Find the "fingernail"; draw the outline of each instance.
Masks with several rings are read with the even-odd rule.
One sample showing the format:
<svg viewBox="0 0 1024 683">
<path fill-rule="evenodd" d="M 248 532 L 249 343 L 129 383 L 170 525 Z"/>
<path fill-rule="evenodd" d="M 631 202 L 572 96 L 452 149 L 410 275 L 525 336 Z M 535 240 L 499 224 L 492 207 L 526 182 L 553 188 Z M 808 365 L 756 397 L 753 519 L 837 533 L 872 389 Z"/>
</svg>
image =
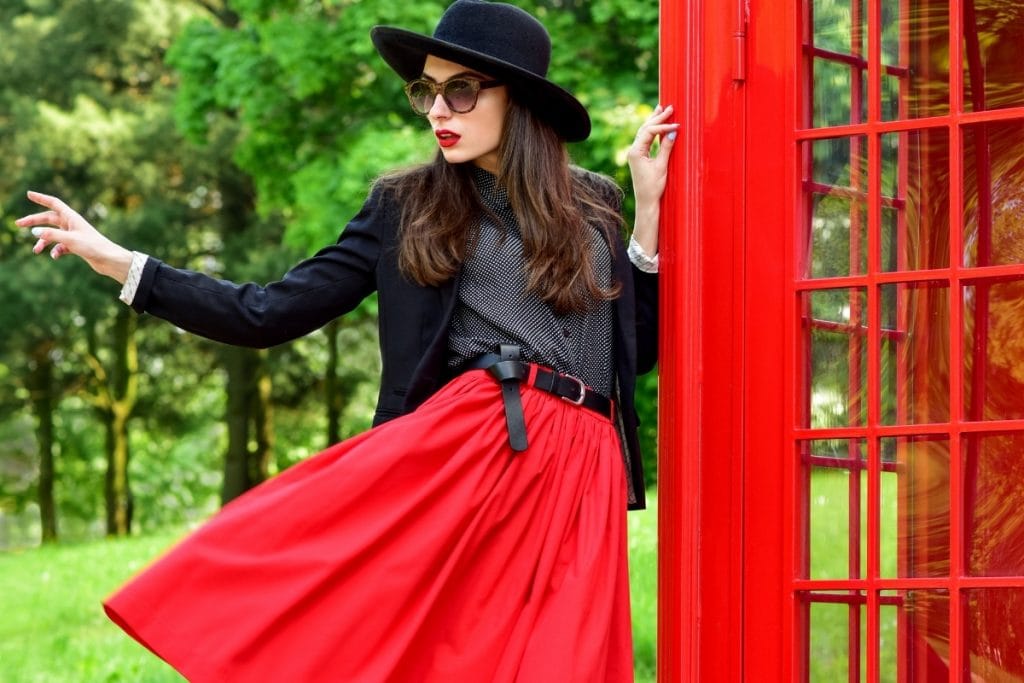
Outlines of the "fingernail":
<svg viewBox="0 0 1024 683">
<path fill-rule="evenodd" d="M 675 140 L 677 135 L 677 131 L 671 131 L 666 137 L 670 140 Z"/>
<path fill-rule="evenodd" d="M 43 233 L 44 229 L 45 228 L 35 227 L 31 229 L 31 234 L 36 237 L 40 237 Z"/>
</svg>

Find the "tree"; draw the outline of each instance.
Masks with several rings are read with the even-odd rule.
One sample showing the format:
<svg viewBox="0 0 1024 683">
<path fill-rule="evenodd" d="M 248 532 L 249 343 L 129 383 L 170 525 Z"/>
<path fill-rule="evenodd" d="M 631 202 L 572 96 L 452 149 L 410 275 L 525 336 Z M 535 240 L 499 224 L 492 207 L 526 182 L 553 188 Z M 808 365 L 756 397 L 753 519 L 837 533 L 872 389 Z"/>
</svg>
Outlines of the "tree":
<svg viewBox="0 0 1024 683">
<path fill-rule="evenodd" d="M 168 88 L 173 82 L 162 60 L 172 35 L 185 17 L 185 4 L 171 0 L 76 1 L 27 3 L 8 10 L 4 18 L 18 27 L 0 53 L 0 100 L 3 104 L 0 137 L 13 160 L 13 172 L 0 181 L 0 193 L 8 195 L 4 214 L 20 214 L 30 209 L 22 194 L 28 186 L 59 193 L 97 221 L 116 239 L 134 238 L 135 244 L 161 246 L 168 242 L 165 229 L 185 212 L 195 212 L 181 181 L 190 174 L 178 164 L 161 164 L 161 150 L 178 149 L 181 143 L 171 131 Z M 31 349 L 35 372 L 18 374 L 36 378 L 32 385 L 33 407 L 48 414 L 38 416 L 41 456 L 40 508 L 46 513 L 54 507 L 48 497 L 53 413 L 59 402 L 58 386 L 90 386 L 107 433 L 107 529 L 110 534 L 129 533 L 131 520 L 128 423 L 136 400 L 136 335 L 130 314 L 113 299 L 117 287 L 85 273 L 80 263 L 50 265 L 45 271 L 25 256 L 26 240 L 12 235 L 9 246 L 18 243 L 17 253 L 5 250 L 4 259 L 25 273 L 18 286 L 34 282 L 41 284 L 7 300 L 6 313 L 14 318 L 3 350 Z M 76 381 L 56 381 L 45 365 L 58 348 Z M 177 207 L 159 216 L 161 232 L 142 230 L 161 208 Z M 48 357 L 37 350 L 46 347 L 53 349 Z M 44 520 L 44 534 L 49 534 L 50 520 Z M 92 370 L 87 380 L 83 379 L 85 368 Z"/>
</svg>

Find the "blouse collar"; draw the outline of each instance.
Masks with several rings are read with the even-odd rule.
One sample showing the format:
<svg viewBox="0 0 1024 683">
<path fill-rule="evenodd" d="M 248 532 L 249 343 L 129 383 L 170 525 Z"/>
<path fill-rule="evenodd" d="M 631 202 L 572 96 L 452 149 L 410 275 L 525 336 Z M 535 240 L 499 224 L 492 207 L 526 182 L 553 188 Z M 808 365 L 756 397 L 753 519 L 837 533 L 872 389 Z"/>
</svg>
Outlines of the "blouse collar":
<svg viewBox="0 0 1024 683">
<path fill-rule="evenodd" d="M 497 212 L 510 206 L 506 189 L 500 185 L 495 175 L 473 164 L 472 171 L 472 178 L 484 205 L 492 211 Z"/>
</svg>

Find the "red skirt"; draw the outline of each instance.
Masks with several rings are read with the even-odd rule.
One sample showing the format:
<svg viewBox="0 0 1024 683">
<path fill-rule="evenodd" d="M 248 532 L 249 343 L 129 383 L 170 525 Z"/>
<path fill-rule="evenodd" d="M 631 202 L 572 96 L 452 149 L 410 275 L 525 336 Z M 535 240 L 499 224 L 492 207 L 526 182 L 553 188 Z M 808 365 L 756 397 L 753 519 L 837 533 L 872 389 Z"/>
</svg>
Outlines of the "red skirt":
<svg viewBox="0 0 1024 683">
<path fill-rule="evenodd" d="M 530 448 L 519 454 L 510 450 L 498 383 L 478 369 L 457 377 L 418 410 L 325 450 L 241 496 L 111 596 L 103 606 L 118 625 L 193 682 L 458 682 L 462 683 L 541 682 L 633 682 L 625 526 L 626 486 L 617 434 L 609 419 L 526 385 L 521 389 Z"/>
</svg>

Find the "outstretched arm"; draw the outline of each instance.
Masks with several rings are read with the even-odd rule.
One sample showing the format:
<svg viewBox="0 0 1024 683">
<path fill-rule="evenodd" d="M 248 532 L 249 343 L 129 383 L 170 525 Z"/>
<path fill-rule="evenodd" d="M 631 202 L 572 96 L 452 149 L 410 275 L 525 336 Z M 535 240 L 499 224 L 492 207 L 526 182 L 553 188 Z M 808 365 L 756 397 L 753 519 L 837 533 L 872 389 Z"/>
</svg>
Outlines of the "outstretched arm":
<svg viewBox="0 0 1024 683">
<path fill-rule="evenodd" d="M 49 210 L 23 217 L 15 222 L 21 228 L 32 228 L 32 234 L 38 239 L 33 248 L 34 253 L 41 253 L 49 247 L 51 257 L 56 259 L 68 253 L 81 257 L 96 272 L 111 278 L 122 284 L 127 277 L 132 259 L 132 253 L 104 236 L 78 213 L 57 197 L 31 191 L 26 194 L 30 200 Z"/>
<path fill-rule="evenodd" d="M 641 125 L 627 155 L 628 164 L 630 168 L 636 202 L 636 212 L 633 237 L 646 255 L 653 257 L 658 253 L 658 239 L 660 212 L 660 200 L 666 185 L 668 164 L 679 124 L 667 122 L 673 112 L 673 106 L 663 107 L 659 104 L 651 116 Z M 660 138 L 657 153 L 650 154 L 655 141 Z"/>
<path fill-rule="evenodd" d="M 396 221 L 392 203 L 383 200 L 380 192 L 374 190 L 357 216 L 350 221 L 337 242 L 291 268 L 280 280 L 263 286 L 252 283 L 238 284 L 192 271 L 176 269 L 148 256 L 133 260 L 133 253 L 110 241 L 58 198 L 31 192 L 29 198 L 50 210 L 17 220 L 19 226 L 32 229 L 38 239 L 33 250 L 38 254 L 49 248 L 54 259 L 72 253 L 84 259 L 94 270 L 124 284 L 137 264 L 135 283 L 138 288 L 130 299 L 122 291 L 122 299 L 140 313 L 146 312 L 169 321 L 183 329 L 225 343 L 254 347 L 272 346 L 300 336 L 349 311 L 375 289 L 381 230 L 392 236 Z"/>
</svg>

